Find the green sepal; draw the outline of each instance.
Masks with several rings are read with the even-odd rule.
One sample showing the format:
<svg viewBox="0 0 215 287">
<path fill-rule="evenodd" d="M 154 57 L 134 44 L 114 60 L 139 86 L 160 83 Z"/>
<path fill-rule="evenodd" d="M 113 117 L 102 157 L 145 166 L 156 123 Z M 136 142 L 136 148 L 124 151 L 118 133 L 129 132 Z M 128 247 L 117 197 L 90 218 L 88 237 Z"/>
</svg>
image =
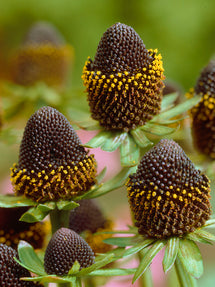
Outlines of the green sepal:
<svg viewBox="0 0 215 287">
<path fill-rule="evenodd" d="M 125 250 L 122 257 L 124 258 L 125 257 L 133 255 L 145 248 L 152 244 L 156 240 L 152 239 L 146 239 L 144 240 L 143 238 L 142 242 L 138 243 L 132 247 Z"/>
<path fill-rule="evenodd" d="M 163 136 L 168 135 L 176 131 L 177 128 L 174 127 L 174 128 L 159 124 L 149 122 L 147 123 L 143 126 L 140 127 L 143 131 L 157 136 Z"/>
<path fill-rule="evenodd" d="M 178 92 L 174 92 L 176 93 L 172 93 L 164 96 L 161 103 L 161 111 L 162 111 L 166 110 L 170 108 L 174 105 L 177 98 L 178 98 L 179 94 Z"/>
<path fill-rule="evenodd" d="M 212 219 L 207 220 L 203 227 L 206 228 L 204 227 L 210 228 L 214 228 L 215 226 L 215 218 L 210 218 Z"/>
<path fill-rule="evenodd" d="M 101 268 L 110 263 L 114 261 L 115 259 L 115 255 L 112 253 L 108 254 L 101 255 L 96 258 L 96 262 L 92 265 L 86 268 L 84 268 L 80 271 L 75 274 L 76 277 L 86 276 L 87 275 L 93 271 L 94 271 Z"/>
<path fill-rule="evenodd" d="M 187 271 L 189 273 L 196 278 L 199 278 L 203 273 L 203 263 L 201 254 L 199 249 L 195 242 L 191 240 L 187 239 L 180 239 L 179 249 L 178 252 L 178 256 L 180 260 L 184 267 Z"/>
<path fill-rule="evenodd" d="M 0 207 L 7 208 L 20 207 L 29 206 L 33 206 L 37 205 L 37 203 L 23 196 L 5 195 L 0 195 Z"/>
<path fill-rule="evenodd" d="M 89 274 L 87 275 L 90 276 L 124 276 L 134 274 L 136 270 L 136 268 L 125 269 L 121 268 L 112 268 L 108 269 L 101 269 L 93 271 Z"/>
<path fill-rule="evenodd" d="M 209 242 L 210 243 L 215 242 L 215 235 L 214 235 L 211 233 L 202 229 L 198 229 L 200 230 L 196 229 L 198 230 L 194 231 L 194 234 L 203 239 Z"/>
<path fill-rule="evenodd" d="M 135 236 L 136 237 L 116 237 L 108 238 L 102 241 L 104 242 L 111 245 L 115 245 L 121 247 L 133 246 L 134 245 L 138 243 L 143 241 L 143 239 L 139 237 Z"/>
<path fill-rule="evenodd" d="M 65 276 L 61 277 L 56 275 L 43 275 L 45 276 L 31 277 L 24 277 L 21 279 L 23 279 L 27 281 L 34 281 L 44 283 L 72 283 L 72 286 L 76 286 L 77 280 L 77 279 L 79 279 L 74 276 Z"/>
<path fill-rule="evenodd" d="M 68 275 L 71 276 L 74 274 L 77 274 L 75 273 L 79 272 L 80 268 L 80 265 L 78 261 L 75 261 L 71 269 L 69 270 Z"/>
<path fill-rule="evenodd" d="M 89 112 L 79 108 L 72 108 L 70 107 L 68 111 L 69 116 L 71 119 L 71 120 L 73 127 L 76 126 L 81 129 L 86 130 L 97 130 L 101 129 L 101 127 L 99 123 L 95 120 L 92 119 Z"/>
<path fill-rule="evenodd" d="M 56 201 L 56 205 L 57 209 L 62 210 L 71 210 L 79 206 L 79 204 L 73 201 L 65 201 L 61 200 L 57 202 Z"/>
<path fill-rule="evenodd" d="M 55 202 L 49 202 L 47 203 L 39 204 L 36 206 L 31 208 L 21 216 L 20 221 L 24 221 L 30 223 L 37 222 L 42 220 L 54 209 L 56 205 Z"/>
<path fill-rule="evenodd" d="M 101 131 L 89 141 L 83 146 L 91 148 L 96 148 L 101 147 L 111 135 L 110 136 L 110 132 L 102 130 L 103 131 Z"/>
<path fill-rule="evenodd" d="M 165 273 L 169 271 L 172 267 L 173 266 L 177 256 L 179 247 L 179 238 L 177 237 L 173 237 L 169 239 L 168 239 L 165 250 L 164 258 L 162 263 L 163 265 L 163 269 Z"/>
<path fill-rule="evenodd" d="M 197 287 L 197 283 L 195 278 L 189 274 L 186 270 L 178 257 L 177 257 L 175 261 L 175 267 L 179 283 L 180 287 Z"/>
<path fill-rule="evenodd" d="M 145 271 L 147 268 L 151 263 L 154 258 L 158 253 L 165 245 L 165 242 L 160 240 L 158 240 L 145 252 L 144 256 L 141 261 L 134 275 L 132 282 L 133 285 L 135 281 L 138 280 Z"/>
<path fill-rule="evenodd" d="M 212 244 L 210 241 L 206 240 L 201 237 L 200 237 L 196 234 L 193 232 L 192 233 L 188 233 L 186 236 L 186 238 L 195 242 L 197 242 L 205 244 Z"/>
<path fill-rule="evenodd" d="M 145 148 L 150 145 L 153 145 L 153 143 L 146 137 L 145 132 L 140 128 L 142 127 L 139 127 L 131 131 L 131 134 L 133 137 L 138 146 L 142 147 L 140 148 Z"/>
<path fill-rule="evenodd" d="M 18 250 L 19 260 L 16 260 L 17 262 L 25 268 L 34 273 L 41 276 L 42 275 L 46 275 L 42 261 L 40 259 L 35 252 L 32 246 L 28 243 L 24 241 L 20 241 L 18 245 Z"/>
<path fill-rule="evenodd" d="M 187 111 L 197 104 L 198 104 L 199 100 L 200 102 L 201 96 L 196 95 L 196 96 L 192 98 L 187 100 L 180 104 L 166 111 L 162 112 L 158 115 L 154 117 L 152 121 L 155 122 L 164 122 L 169 119 L 177 116 Z"/>
<path fill-rule="evenodd" d="M 140 153 L 140 149 L 139 147 L 131 135 L 127 133 L 126 136 L 126 137 L 120 146 L 120 159 L 121 165 L 125 167 L 128 166 L 134 166 L 138 164 L 139 163 Z"/>
<path fill-rule="evenodd" d="M 104 178 L 105 175 L 107 170 L 107 167 L 104 167 L 101 172 L 97 175 L 96 179 L 99 185 L 101 183 Z"/>
</svg>

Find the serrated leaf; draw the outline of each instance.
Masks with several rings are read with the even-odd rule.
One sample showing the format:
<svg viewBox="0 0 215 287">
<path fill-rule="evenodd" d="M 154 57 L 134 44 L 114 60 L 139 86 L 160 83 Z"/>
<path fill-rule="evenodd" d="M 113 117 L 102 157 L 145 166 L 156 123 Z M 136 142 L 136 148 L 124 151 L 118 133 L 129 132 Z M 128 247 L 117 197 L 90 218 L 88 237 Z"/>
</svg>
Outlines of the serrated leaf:
<svg viewBox="0 0 215 287">
<path fill-rule="evenodd" d="M 69 269 L 68 275 L 70 275 L 70 276 L 78 272 L 79 272 L 80 268 L 80 265 L 78 261 L 75 261 L 75 262 L 70 270 Z"/>
<path fill-rule="evenodd" d="M 155 241 L 152 239 L 146 239 L 142 241 L 143 242 L 138 243 L 132 247 L 125 250 L 124 255 L 123 253 L 123 257 L 125 257 L 135 254 L 145 248 L 152 244 Z"/>
<path fill-rule="evenodd" d="M 79 206 L 79 204 L 73 201 L 65 201 L 61 200 L 56 203 L 58 209 L 61 210 L 71 210 Z"/>
<path fill-rule="evenodd" d="M 105 131 L 101 131 L 83 146 L 91 148 L 97 148 L 104 144 L 111 136 L 111 132 Z"/>
<path fill-rule="evenodd" d="M 206 240 L 207 241 L 211 242 L 215 242 L 215 235 L 213 235 L 213 234 L 202 229 L 194 231 L 195 234 L 201 238 Z"/>
<path fill-rule="evenodd" d="M 141 276 L 145 271 L 147 268 L 151 263 L 154 258 L 158 253 L 165 245 L 165 242 L 163 241 L 158 240 L 147 250 L 138 267 L 134 275 L 132 282 L 132 284 L 141 277 Z"/>
<path fill-rule="evenodd" d="M 188 273 L 181 262 L 178 257 L 177 257 L 175 261 L 175 267 L 178 279 L 180 286 L 181 287 L 197 287 L 197 283 L 195 278 Z"/>
<path fill-rule="evenodd" d="M 22 196 L 6 195 L 0 195 L 0 207 L 7 208 L 17 207 L 26 206 L 33 206 L 37 204 L 36 202 L 32 201 L 32 200 Z"/>
<path fill-rule="evenodd" d="M 127 135 L 127 133 L 123 132 L 111 132 L 110 136 L 107 139 L 106 137 L 106 141 L 100 146 L 102 150 L 106 151 L 111 152 L 115 151 L 121 144 L 125 139 Z"/>
<path fill-rule="evenodd" d="M 161 113 L 153 118 L 154 121 L 164 121 L 177 116 L 187 111 L 197 104 L 198 104 L 199 100 L 200 102 L 201 97 L 200 96 L 196 96 L 192 98 L 187 100 L 180 104 L 176 106 L 175 107 Z"/>
<path fill-rule="evenodd" d="M 119 188 L 125 184 L 125 182 L 129 175 L 130 174 L 136 171 L 136 167 L 132 167 L 130 168 L 123 168 L 116 176 L 111 179 L 107 181 L 93 192 L 90 194 L 89 198 L 95 198 L 105 194 L 109 192 L 118 188 Z M 86 197 L 87 196 L 83 197 L 86 198 Z"/>
<path fill-rule="evenodd" d="M 134 274 L 136 270 L 136 268 L 125 269 L 121 268 L 111 268 L 113 269 L 109 268 L 111 269 L 104 269 L 96 270 L 92 272 L 87 276 L 124 276 Z"/>
<path fill-rule="evenodd" d="M 147 122 L 149 123 L 147 123 L 143 126 L 140 127 L 142 130 L 146 132 L 154 135 L 161 136 L 168 135 L 176 131 L 176 128 L 169 127 L 164 125 L 153 123 Z"/>
<path fill-rule="evenodd" d="M 203 273 L 203 263 L 201 254 L 199 249 L 195 242 L 191 241 L 193 240 L 185 239 L 180 239 L 179 249 L 178 252 L 178 256 L 180 260 L 184 267 L 187 271 L 189 273 L 196 278 L 199 278 Z"/>
<path fill-rule="evenodd" d="M 161 103 L 161 111 L 167 110 L 165 109 L 172 107 L 170 106 L 174 105 L 174 103 L 179 95 L 179 94 L 177 91 L 176 93 L 172 93 L 164 96 Z"/>
<path fill-rule="evenodd" d="M 124 247 L 131 246 L 135 244 L 136 244 L 141 241 L 142 243 L 143 239 L 142 238 L 136 237 L 111 237 L 113 238 L 108 238 L 102 241 L 104 242 L 111 245 L 115 245 L 120 247 Z"/>
<path fill-rule="evenodd" d="M 32 246 L 28 243 L 24 241 L 20 241 L 18 247 L 18 253 L 20 262 L 29 270 L 34 273 L 38 275 L 45 275 L 46 273 L 44 269 L 43 264 L 40 259 L 35 252 Z"/>
<path fill-rule="evenodd" d="M 175 260 L 176 259 L 179 247 L 179 238 L 175 237 L 171 237 L 167 242 L 165 251 L 164 258 L 162 264 L 163 262 L 163 268 L 165 273 L 171 269 L 174 264 Z"/>
<path fill-rule="evenodd" d="M 138 164 L 139 162 L 140 152 L 140 148 L 131 136 L 130 134 L 126 134 L 126 137 L 120 146 L 120 157 L 121 165 L 124 166 L 134 166 Z"/>
<path fill-rule="evenodd" d="M 100 256 L 99 260 L 97 261 L 92 265 L 86 268 L 83 268 L 82 270 L 75 274 L 78 277 L 84 276 L 95 270 L 99 269 L 113 261 L 115 259 L 115 255 L 112 253 L 110 254 L 105 254 L 104 256 Z"/>
<path fill-rule="evenodd" d="M 137 129 L 131 131 L 131 133 L 135 141 L 140 147 L 144 148 L 150 145 L 154 145 L 153 144 L 146 136 L 145 133 L 141 128 L 137 128 Z"/>
</svg>

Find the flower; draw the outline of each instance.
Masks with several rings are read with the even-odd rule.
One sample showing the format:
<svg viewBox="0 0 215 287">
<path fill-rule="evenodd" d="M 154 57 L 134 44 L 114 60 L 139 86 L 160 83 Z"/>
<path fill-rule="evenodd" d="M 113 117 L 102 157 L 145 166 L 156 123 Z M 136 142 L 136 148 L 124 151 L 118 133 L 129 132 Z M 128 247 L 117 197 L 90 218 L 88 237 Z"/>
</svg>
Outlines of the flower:
<svg viewBox="0 0 215 287">
<path fill-rule="evenodd" d="M 51 86 L 60 86 L 65 83 L 66 78 L 68 73 L 72 54 L 72 47 L 65 44 L 63 39 L 59 32 L 51 24 L 44 22 L 37 22 L 30 28 L 26 36 L 22 46 L 20 47 L 12 59 L 12 66 L 11 68 L 13 81 L 17 84 L 28 86 L 36 83 L 37 82 L 42 81 Z"/>
<path fill-rule="evenodd" d="M 34 248 L 39 249 L 43 247 L 45 236 L 47 235 L 48 223 L 46 222 L 27 223 L 19 220 L 22 214 L 28 210 L 28 207 L 18 207 L 14 208 L 0 208 L 0 219 L 1 217 L 0 226 L 0 243 L 4 243 L 9 246 L 13 248 L 17 248 L 17 246 L 20 240 L 24 240 L 31 244 Z"/>
<path fill-rule="evenodd" d="M 91 112 L 93 119 L 98 120 L 101 126 L 108 130 L 122 130 L 127 131 L 143 125 L 155 115 L 159 113 L 162 96 L 163 82 L 163 68 L 161 55 L 157 54 L 157 50 L 147 50 L 141 39 L 132 27 L 120 23 L 116 23 L 108 29 L 103 35 L 98 46 L 94 61 L 89 58 L 85 64 L 82 77 L 88 93 L 88 99 Z"/>
<path fill-rule="evenodd" d="M 195 93 L 201 96 L 201 100 L 196 106 L 191 109 L 192 127 L 192 131 L 193 141 L 195 145 L 199 151 L 213 159 L 215 159 L 215 137 L 214 133 L 215 127 L 215 114 L 214 110 L 215 106 L 215 60 L 212 60 L 202 71 L 200 76 L 197 81 L 195 88 L 190 91 L 191 97 Z"/>
<path fill-rule="evenodd" d="M 69 271 L 72 267 L 76 260 L 80 264 L 80 268 L 84 268 L 88 267 L 94 263 L 94 254 L 92 250 L 82 237 L 81 237 L 75 232 L 67 228 L 61 228 L 55 232 L 50 241 L 48 245 L 45 253 L 44 262 L 45 271 L 49 274 L 63 275 L 67 275 Z"/>
<path fill-rule="evenodd" d="M 104 253 L 111 250 L 111 246 L 103 242 L 104 239 L 111 237 L 111 235 L 102 233 L 106 231 L 111 231 L 113 228 L 113 222 L 105 218 L 101 210 L 94 200 L 90 199 L 86 199 L 79 202 L 79 206 L 72 210 L 71 209 L 69 220 L 69 228 L 78 233 L 79 234 L 83 232 L 83 235 L 86 241 L 90 246 L 95 253 Z M 93 234 L 98 233 L 100 234 Z"/>
<path fill-rule="evenodd" d="M 181 237 L 190 232 L 202 226 L 210 216 L 211 212 L 211 208 L 209 200 L 210 188 L 209 179 L 200 171 L 196 169 L 193 164 L 178 144 L 172 140 L 162 139 L 158 144 L 151 149 L 142 157 L 136 173 L 131 175 L 127 183 L 128 195 L 130 206 L 135 218 L 139 233 L 152 238 L 165 238 L 174 236 Z"/>
<path fill-rule="evenodd" d="M 55 109 L 50 107 L 42 107 L 31 116 L 26 125 L 22 141 L 20 147 L 19 160 L 18 164 L 14 164 L 11 170 L 11 180 L 16 194 L 22 194 L 38 202 L 62 199 L 70 199 L 82 194 L 89 190 L 92 185 L 96 183 L 96 163 L 93 155 L 89 155 L 82 145 L 77 135 L 68 121 L 63 115 Z"/>
<path fill-rule="evenodd" d="M 31 277 L 30 272 L 17 263 L 14 259 L 14 257 L 18 258 L 17 252 L 12 248 L 4 244 L 0 244 L 0 267 L 1 265 L 0 272 L 0 281 L 2 286 L 24 287 L 26 287 L 43 286 L 38 284 L 31 282 L 20 280 L 20 278 L 25 277 Z"/>
</svg>

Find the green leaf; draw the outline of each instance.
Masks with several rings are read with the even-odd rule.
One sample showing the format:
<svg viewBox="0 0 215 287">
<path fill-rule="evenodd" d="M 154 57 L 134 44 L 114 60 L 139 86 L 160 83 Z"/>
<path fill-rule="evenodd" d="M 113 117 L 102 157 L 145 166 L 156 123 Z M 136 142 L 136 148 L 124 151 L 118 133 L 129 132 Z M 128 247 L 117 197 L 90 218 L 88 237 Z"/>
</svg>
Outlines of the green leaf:
<svg viewBox="0 0 215 287">
<path fill-rule="evenodd" d="M 38 275 L 44 275 L 46 274 L 42 263 L 40 259 L 35 252 L 32 246 L 28 243 L 24 241 L 20 241 L 18 247 L 18 253 L 20 262 L 29 270 L 34 273 Z"/>
<path fill-rule="evenodd" d="M 19 207 L 24 206 L 33 206 L 37 204 L 37 203 L 23 196 L 5 195 L 0 195 L 0 207 L 7 208 Z"/>
<path fill-rule="evenodd" d="M 54 209 L 55 205 L 56 204 L 52 202 L 50 205 L 46 204 L 40 204 L 37 206 L 30 209 L 21 216 L 20 221 L 24 221 L 30 223 L 37 222 L 43 220 L 50 212 L 50 211 Z"/>
<path fill-rule="evenodd" d="M 153 144 L 146 136 L 144 131 L 139 127 L 136 129 L 131 131 L 131 133 L 135 141 L 140 147 L 144 148 L 150 145 L 154 145 Z"/>
<path fill-rule="evenodd" d="M 102 171 L 98 174 L 96 178 L 98 183 L 99 184 L 100 184 L 104 177 L 106 173 L 107 169 L 107 167 L 104 167 Z"/>
<path fill-rule="evenodd" d="M 124 255 L 123 253 L 123 257 L 125 257 L 135 254 L 140 251 L 144 248 L 145 248 L 152 244 L 155 240 L 151 239 L 146 239 L 144 240 L 143 238 L 143 241 L 139 243 L 138 243 L 132 247 L 125 250 Z"/>
<path fill-rule="evenodd" d="M 197 283 L 195 278 L 190 275 L 186 270 L 181 262 L 178 257 L 177 257 L 175 261 L 175 266 L 178 279 L 179 283 L 180 283 L 180 287 L 197 287 Z"/>
<path fill-rule="evenodd" d="M 204 223 L 204 227 L 210 228 L 214 228 L 215 226 L 215 218 L 210 218 L 212 219 L 207 220 L 205 224 Z"/>
<path fill-rule="evenodd" d="M 139 241 L 143 242 L 143 239 L 135 236 L 136 237 L 116 237 L 108 238 L 102 241 L 104 242 L 111 245 L 116 245 L 120 247 L 124 247 L 131 246 L 135 244 L 141 242 Z"/>
<path fill-rule="evenodd" d="M 145 271 L 147 268 L 151 263 L 154 258 L 157 254 L 165 245 L 164 241 L 162 241 L 158 240 L 147 250 L 139 265 L 139 266 L 136 271 L 133 278 L 132 283 L 132 284 L 141 277 L 141 276 Z"/>
<path fill-rule="evenodd" d="M 163 261 L 163 268 L 165 273 L 171 269 L 176 259 L 179 247 L 179 238 L 175 237 L 171 237 L 167 242 L 166 249 L 165 248 L 165 253 Z"/>
<path fill-rule="evenodd" d="M 87 147 L 92 148 L 97 148 L 104 144 L 111 136 L 111 132 L 107 131 L 101 131 L 88 142 L 83 146 Z"/>
<path fill-rule="evenodd" d="M 127 135 L 127 133 L 123 132 L 111 132 L 110 137 L 106 139 L 106 141 L 100 146 L 102 150 L 106 151 L 111 152 L 115 151 L 121 144 L 125 139 Z"/>
<path fill-rule="evenodd" d="M 203 273 L 203 266 L 202 257 L 198 247 L 196 244 L 196 243 L 191 240 L 185 239 L 180 239 L 180 243 L 179 245 L 180 247 L 178 252 L 178 256 L 184 267 L 187 271 L 189 273 L 196 278 L 199 278 Z"/>
<path fill-rule="evenodd" d="M 109 269 L 104 269 L 96 270 L 92 272 L 87 276 L 124 276 L 134 274 L 136 270 L 136 268 L 125 269 L 121 268 L 115 268 L 111 269 L 111 268 Z"/>
<path fill-rule="evenodd" d="M 168 135 L 176 131 L 176 128 L 169 127 L 167 126 L 148 122 L 149 123 L 147 123 L 143 126 L 140 127 L 142 130 L 146 132 L 154 135 L 161 136 Z"/>
<path fill-rule="evenodd" d="M 120 146 L 120 157 L 121 165 L 124 166 L 134 166 L 138 164 L 139 163 L 140 151 L 139 147 L 130 134 L 126 134 L 126 137 Z"/>
<path fill-rule="evenodd" d="M 161 105 L 161 111 L 163 111 L 169 108 L 173 105 L 174 105 L 174 103 L 179 95 L 179 94 L 177 91 L 176 93 L 172 93 L 168 95 L 165 95 L 162 100 Z"/>
<path fill-rule="evenodd" d="M 61 277 L 56 275 L 43 275 L 45 276 L 31 277 L 24 277 L 23 279 L 27 281 L 35 281 L 43 283 L 72 283 L 72 286 L 77 286 L 76 284 L 77 282 L 77 278 L 73 276 L 65 276 Z"/>
<path fill-rule="evenodd" d="M 127 177 L 128 179 L 129 174 L 133 173 L 136 171 L 136 167 L 132 167 L 130 168 L 123 168 L 116 176 L 111 179 L 107 181 L 102 185 L 98 188 L 96 188 L 94 192 L 91 192 L 89 197 L 86 195 L 81 197 L 84 198 L 93 198 L 101 196 L 109 192 L 118 188 L 119 188 L 125 184 Z"/>
<path fill-rule="evenodd" d="M 195 242 L 197 242 L 205 244 L 211 244 L 211 242 L 202 238 L 203 237 L 200 237 L 196 234 L 193 232 L 192 233 L 188 233 L 186 236 L 186 238 Z"/>
<path fill-rule="evenodd" d="M 65 201 L 61 200 L 56 203 L 58 209 L 61 210 L 71 210 L 79 206 L 79 204 L 73 201 Z"/>
<path fill-rule="evenodd" d="M 201 238 L 206 240 L 207 241 L 211 242 L 215 242 L 215 235 L 213 235 L 213 234 L 202 229 L 201 229 L 194 231 L 195 234 Z"/>
<path fill-rule="evenodd" d="M 75 261 L 75 262 L 70 270 L 69 269 L 68 275 L 70 275 L 70 276 L 78 272 L 79 272 L 80 268 L 80 265 L 78 261 Z"/>
<path fill-rule="evenodd" d="M 109 254 L 107 254 L 100 256 L 99 257 L 99 261 L 97 258 L 97 261 L 92 265 L 86 268 L 83 268 L 82 270 L 75 274 L 78 277 L 84 276 L 90 273 L 91 272 L 101 268 L 106 265 L 108 264 L 114 260 L 115 260 L 115 257 L 113 253 Z"/>
<path fill-rule="evenodd" d="M 200 96 L 196 96 L 192 98 L 187 100 L 180 104 L 176 106 L 175 107 L 161 113 L 153 118 L 153 121 L 161 121 L 161 122 L 177 116 L 180 114 L 181 114 L 192 108 L 194 106 L 200 101 L 201 97 Z"/>
</svg>

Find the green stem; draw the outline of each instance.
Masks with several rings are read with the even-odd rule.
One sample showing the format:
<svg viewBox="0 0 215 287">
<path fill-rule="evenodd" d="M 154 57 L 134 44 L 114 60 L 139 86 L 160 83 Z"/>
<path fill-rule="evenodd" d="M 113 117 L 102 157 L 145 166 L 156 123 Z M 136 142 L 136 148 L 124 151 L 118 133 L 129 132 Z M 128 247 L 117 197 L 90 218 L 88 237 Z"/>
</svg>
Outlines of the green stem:
<svg viewBox="0 0 215 287">
<path fill-rule="evenodd" d="M 141 287 L 153 287 L 153 283 L 152 278 L 150 267 L 149 266 L 140 278 L 139 280 L 140 284 Z M 142 258 L 144 257 L 146 250 L 142 250 L 141 252 L 138 252 L 139 261 L 141 262 Z"/>
<path fill-rule="evenodd" d="M 175 268 L 177 275 L 179 283 L 181 287 L 197 287 L 197 283 L 196 279 L 187 272 L 184 268 L 181 262 L 177 256 L 175 263 Z"/>
<path fill-rule="evenodd" d="M 62 210 L 54 209 L 52 212 L 51 210 L 50 217 L 52 229 L 52 234 L 56 232 L 56 231 L 62 227 L 68 227 L 69 223 L 69 218 L 70 210 Z"/>
</svg>

